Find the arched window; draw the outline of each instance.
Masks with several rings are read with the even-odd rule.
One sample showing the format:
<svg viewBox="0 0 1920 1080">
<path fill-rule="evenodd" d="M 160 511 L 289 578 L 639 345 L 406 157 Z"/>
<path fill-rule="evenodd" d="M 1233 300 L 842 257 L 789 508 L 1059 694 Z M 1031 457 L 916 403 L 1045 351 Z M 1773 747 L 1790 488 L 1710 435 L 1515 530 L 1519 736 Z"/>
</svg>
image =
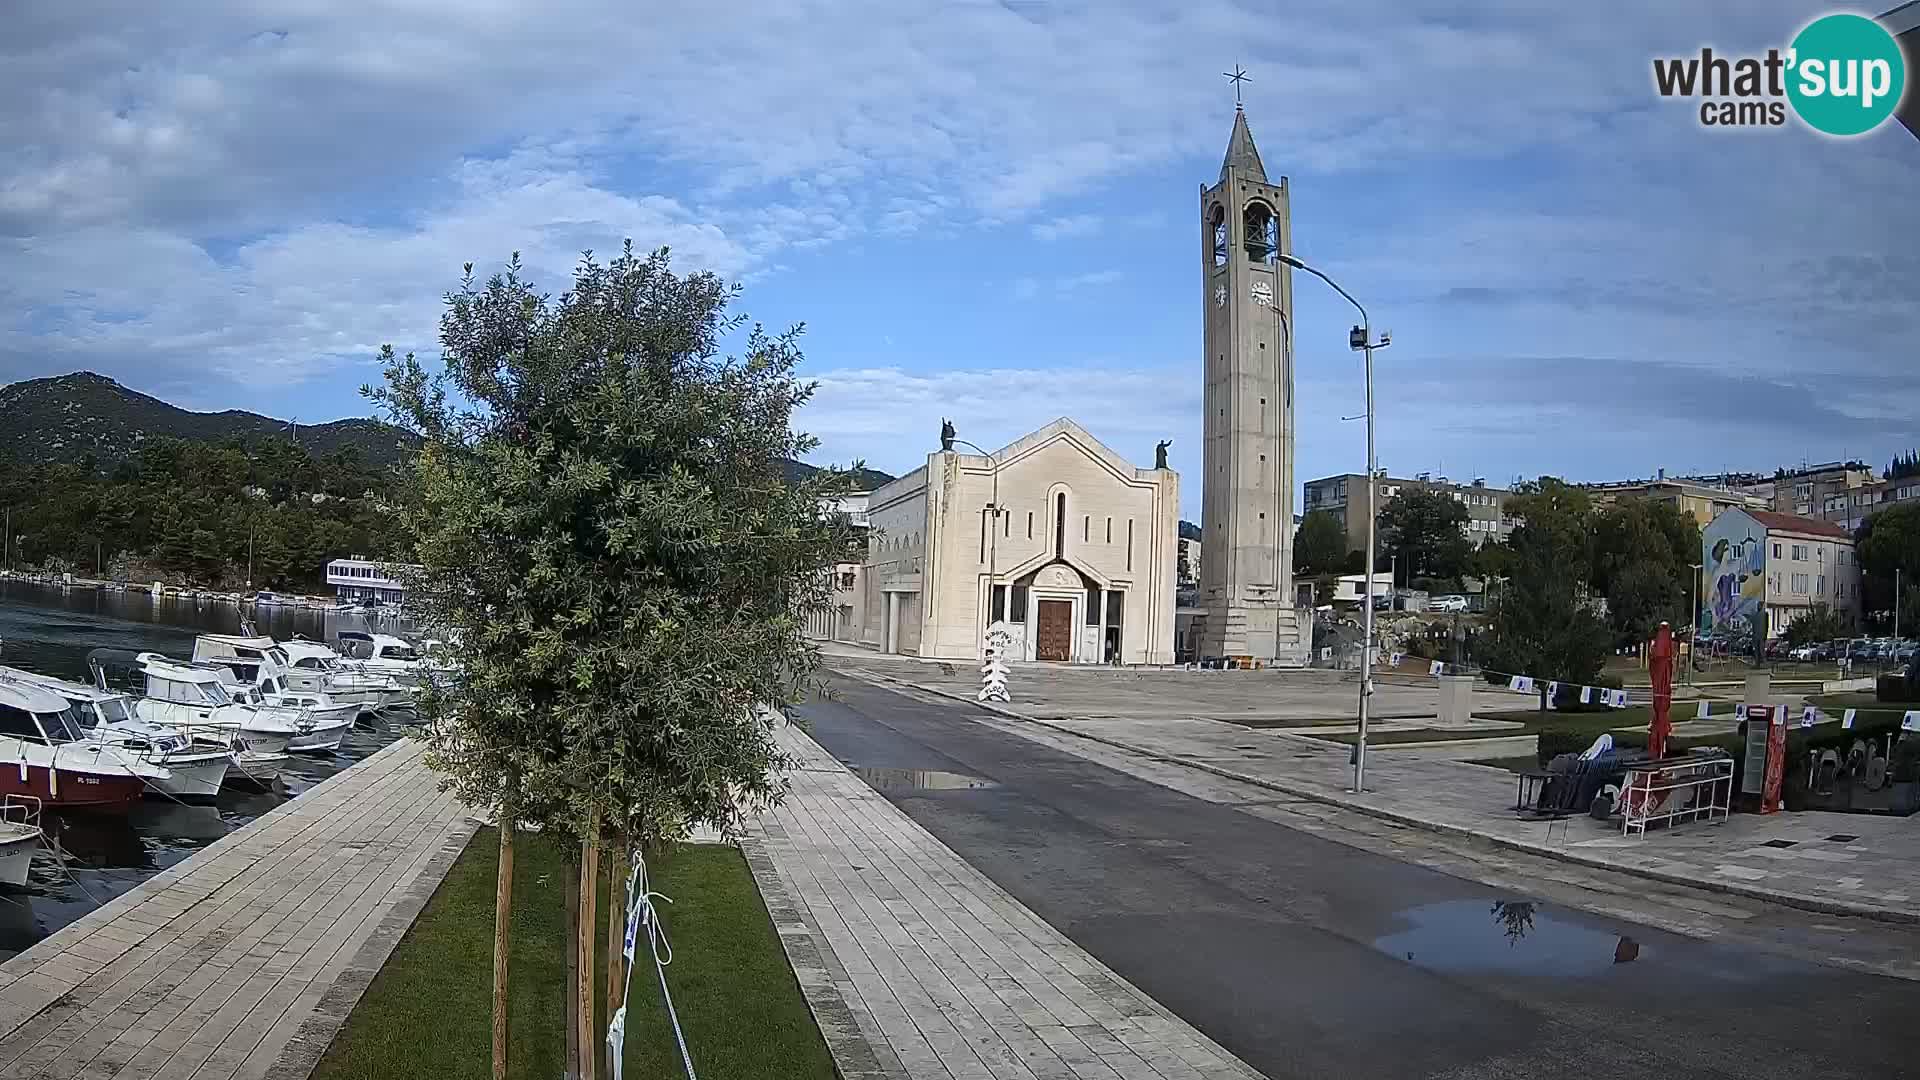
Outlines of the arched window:
<svg viewBox="0 0 1920 1080">
<path fill-rule="evenodd" d="M 1063 492 L 1057 495 L 1056 500 L 1055 533 L 1055 554 L 1057 558 L 1064 558 L 1065 536 L 1065 527 L 1067 504 L 1067 495 Z"/>
<path fill-rule="evenodd" d="M 1250 202 L 1246 207 L 1243 215 L 1245 247 L 1249 258 L 1256 262 L 1271 264 L 1276 262 L 1278 244 L 1277 222 L 1270 209 L 1262 202 Z"/>
<path fill-rule="evenodd" d="M 1209 216 L 1209 225 L 1212 241 L 1213 265 L 1222 267 L 1227 263 L 1230 244 L 1226 223 L 1224 207 L 1215 203 Z"/>
</svg>

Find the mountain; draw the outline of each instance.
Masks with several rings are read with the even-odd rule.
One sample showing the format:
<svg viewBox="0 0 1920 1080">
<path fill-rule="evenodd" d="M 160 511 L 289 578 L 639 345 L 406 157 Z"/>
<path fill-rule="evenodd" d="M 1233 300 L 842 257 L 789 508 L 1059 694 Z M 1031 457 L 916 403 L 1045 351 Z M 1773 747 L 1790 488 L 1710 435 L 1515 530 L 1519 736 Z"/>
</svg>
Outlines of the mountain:
<svg viewBox="0 0 1920 1080">
<path fill-rule="evenodd" d="M 203 413 L 189 411 L 125 387 L 110 378 L 91 372 L 77 372 L 63 376 L 30 380 L 0 386 L 0 459 L 31 463 L 72 460 L 91 452 L 104 467 L 131 455 L 144 439 L 158 437 L 214 442 L 232 438 L 298 438 L 300 445 L 318 457 L 343 448 L 357 448 L 366 464 L 383 466 L 393 463 L 416 438 L 400 428 L 370 419 L 346 419 L 289 429 L 288 422 L 241 410 Z M 857 488 L 870 491 L 895 478 L 883 472 L 863 468 L 857 475 Z M 786 463 L 789 479 L 801 480 L 820 470 L 814 466 L 794 461 Z"/>
<path fill-rule="evenodd" d="M 204 413 L 189 411 L 127 388 L 108 377 L 91 372 L 78 372 L 58 377 L 29 380 L 0 386 L 0 457 L 27 463 L 73 460 L 90 452 L 103 467 L 131 455 L 145 439 L 159 437 L 215 442 L 231 438 L 297 438 L 301 446 L 318 457 L 345 448 L 357 449 L 368 464 L 385 465 L 396 461 L 414 437 L 399 428 L 370 419 L 346 419 L 289 428 L 288 422 L 241 410 Z"/>
<path fill-rule="evenodd" d="M 855 490 L 859 491 L 870 492 L 895 479 L 894 476 L 878 470 L 863 468 L 855 472 Z M 787 477 L 790 482 L 803 481 L 821 470 L 817 467 L 799 461 L 788 461 L 787 466 Z"/>
</svg>

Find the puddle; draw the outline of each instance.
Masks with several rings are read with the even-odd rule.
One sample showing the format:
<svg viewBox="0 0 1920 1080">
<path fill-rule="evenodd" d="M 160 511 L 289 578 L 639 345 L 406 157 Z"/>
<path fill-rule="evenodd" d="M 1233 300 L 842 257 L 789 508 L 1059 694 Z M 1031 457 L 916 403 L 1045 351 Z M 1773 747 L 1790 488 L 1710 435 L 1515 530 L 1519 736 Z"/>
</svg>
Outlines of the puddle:
<svg viewBox="0 0 1920 1080">
<path fill-rule="evenodd" d="M 1423 968 L 1452 972 L 1501 972 L 1547 976 L 1592 975 L 1645 958 L 1651 949 L 1635 939 L 1558 919 L 1545 904 L 1517 901 L 1458 901 L 1414 907 L 1399 913 L 1412 927 L 1375 940 L 1375 949 Z"/>
<path fill-rule="evenodd" d="M 938 770 L 921 770 L 898 768 L 852 768 L 853 772 L 878 792 L 916 790 L 922 791 L 983 789 L 997 787 L 995 783 L 980 777 Z"/>
</svg>

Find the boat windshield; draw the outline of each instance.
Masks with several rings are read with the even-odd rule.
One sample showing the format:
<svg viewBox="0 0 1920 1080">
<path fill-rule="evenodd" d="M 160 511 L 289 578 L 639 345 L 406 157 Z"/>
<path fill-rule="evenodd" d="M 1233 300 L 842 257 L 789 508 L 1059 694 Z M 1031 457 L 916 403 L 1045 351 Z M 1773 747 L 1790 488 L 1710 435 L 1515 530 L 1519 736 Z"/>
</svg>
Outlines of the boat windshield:
<svg viewBox="0 0 1920 1080">
<path fill-rule="evenodd" d="M 419 657 L 414 649 L 405 645 L 390 645 L 384 647 L 380 653 L 380 658 L 399 661 L 416 661 Z"/>
<path fill-rule="evenodd" d="M 50 743 L 57 744 L 81 741 L 86 737 L 86 726 L 82 724 L 73 708 L 69 707 L 56 713 L 35 713 Z"/>
<path fill-rule="evenodd" d="M 214 682 L 195 683 L 199 687 L 203 698 L 206 702 L 217 705 L 227 705 L 233 703 L 233 699 L 222 684 Z"/>
<path fill-rule="evenodd" d="M 280 666 L 285 667 L 289 666 L 289 657 L 285 650 L 277 646 L 267 651 L 267 656 Z"/>
<path fill-rule="evenodd" d="M 99 718 L 107 723 L 120 723 L 130 719 L 130 715 L 127 705 L 126 699 L 119 697 L 103 698 L 96 702 Z"/>
</svg>

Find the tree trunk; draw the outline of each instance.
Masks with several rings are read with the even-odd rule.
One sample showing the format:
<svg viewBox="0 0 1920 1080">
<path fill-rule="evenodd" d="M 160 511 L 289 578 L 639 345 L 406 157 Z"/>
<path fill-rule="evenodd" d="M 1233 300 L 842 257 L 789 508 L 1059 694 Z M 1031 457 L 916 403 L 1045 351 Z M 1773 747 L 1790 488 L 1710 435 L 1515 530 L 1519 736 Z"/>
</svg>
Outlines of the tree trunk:
<svg viewBox="0 0 1920 1080">
<path fill-rule="evenodd" d="M 578 980 L 575 987 L 578 1002 L 580 1037 L 580 1080 L 596 1080 L 598 1061 L 600 1057 L 595 1011 L 596 996 L 594 992 L 596 919 L 599 870 L 599 823 L 596 815 L 589 823 L 588 836 L 583 845 L 579 879 L 580 899 L 578 948 L 579 956 Z"/>
<path fill-rule="evenodd" d="M 624 848 L 617 846 L 609 853 L 608 870 L 609 890 L 606 927 L 605 1014 L 607 1024 L 624 1001 L 626 972 L 624 955 L 625 905 L 625 886 L 628 869 Z M 613 1075 L 612 1047 L 606 1046 L 604 1068 L 608 1077 Z"/>
<path fill-rule="evenodd" d="M 508 983 L 509 939 L 514 861 L 514 826 L 509 802 L 503 801 L 499 824 L 499 842 L 493 953 L 492 1080 L 505 1080 L 507 1073 L 508 1051 Z"/>
<path fill-rule="evenodd" d="M 579 951 L 576 945 L 579 933 L 580 893 L 579 874 L 571 873 L 566 875 L 564 889 L 566 904 L 567 930 L 567 981 L 562 996 L 565 1003 L 564 1012 L 566 1023 L 566 1056 L 564 1064 L 565 1080 L 577 1080 L 580 1075 L 580 1037 L 581 1025 L 578 1018 L 578 996 L 573 990 L 579 983 Z"/>
</svg>

